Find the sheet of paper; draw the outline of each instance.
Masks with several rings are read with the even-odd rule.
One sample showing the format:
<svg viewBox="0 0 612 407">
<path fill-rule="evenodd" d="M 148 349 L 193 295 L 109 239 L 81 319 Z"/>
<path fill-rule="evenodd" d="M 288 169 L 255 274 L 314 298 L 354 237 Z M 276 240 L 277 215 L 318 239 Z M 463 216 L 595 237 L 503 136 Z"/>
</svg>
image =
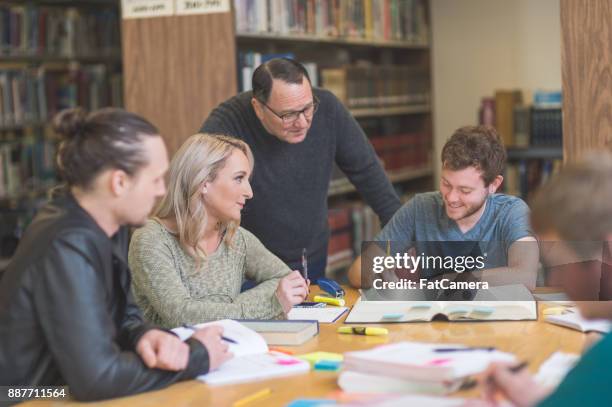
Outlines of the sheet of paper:
<svg viewBox="0 0 612 407">
<path fill-rule="evenodd" d="M 247 382 L 261 380 L 274 377 L 285 376 L 307 372 L 311 369 L 308 362 L 295 358 L 291 358 L 297 360 L 292 364 L 278 364 L 279 358 L 287 358 L 287 356 L 281 356 L 270 353 L 243 356 L 232 359 L 226 362 L 217 370 L 204 375 L 198 376 L 198 380 L 202 381 L 212 386 Z"/>
<path fill-rule="evenodd" d="M 580 355 L 561 352 L 555 352 L 541 365 L 538 372 L 535 376 L 535 380 L 542 385 L 549 387 L 556 387 L 576 364 L 580 360 Z"/>
</svg>

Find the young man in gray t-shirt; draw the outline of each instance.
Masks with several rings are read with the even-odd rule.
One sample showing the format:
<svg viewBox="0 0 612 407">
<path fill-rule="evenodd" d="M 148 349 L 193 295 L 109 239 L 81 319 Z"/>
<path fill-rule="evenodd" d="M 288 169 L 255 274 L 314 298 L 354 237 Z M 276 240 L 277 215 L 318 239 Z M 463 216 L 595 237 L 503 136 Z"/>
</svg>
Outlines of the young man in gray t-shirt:
<svg viewBox="0 0 612 407">
<path fill-rule="evenodd" d="M 473 277 L 488 281 L 491 285 L 514 284 L 523 284 L 529 288 L 535 287 L 538 260 L 537 243 L 518 244 L 523 241 L 535 242 L 529 226 L 529 208 L 520 198 L 496 193 L 503 180 L 502 175 L 506 160 L 506 152 L 495 129 L 487 126 L 466 126 L 457 130 L 444 146 L 441 155 L 442 166 L 439 191 L 418 194 L 398 210 L 390 221 L 373 240 L 390 243 L 390 247 L 399 246 L 404 250 L 412 248 L 414 253 L 437 251 L 442 254 L 452 250 L 443 246 L 452 246 L 454 242 L 474 242 L 474 248 L 467 248 L 472 254 L 475 249 L 484 259 L 484 269 L 473 272 Z M 361 257 L 349 268 L 349 280 L 354 287 L 369 286 L 369 276 L 361 276 Z M 423 277 L 434 278 L 443 272 L 420 272 Z"/>
</svg>

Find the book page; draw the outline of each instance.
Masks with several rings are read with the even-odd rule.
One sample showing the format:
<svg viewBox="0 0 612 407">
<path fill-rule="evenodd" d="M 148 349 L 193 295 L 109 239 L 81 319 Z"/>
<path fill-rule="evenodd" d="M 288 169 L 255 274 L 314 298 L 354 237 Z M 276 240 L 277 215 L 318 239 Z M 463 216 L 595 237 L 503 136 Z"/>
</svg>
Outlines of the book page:
<svg viewBox="0 0 612 407">
<path fill-rule="evenodd" d="M 221 325 L 224 329 L 223 336 L 233 340 L 238 343 L 229 343 L 229 351 L 233 353 L 235 357 L 254 354 L 263 353 L 268 352 L 268 347 L 263 337 L 256 332 L 248 328 L 236 321 L 227 319 L 208 323 L 204 323 L 195 325 L 196 328 L 201 328 L 213 325 Z M 185 340 L 193 334 L 193 329 L 182 327 L 178 327 L 171 330 L 178 335 L 181 340 Z"/>
</svg>

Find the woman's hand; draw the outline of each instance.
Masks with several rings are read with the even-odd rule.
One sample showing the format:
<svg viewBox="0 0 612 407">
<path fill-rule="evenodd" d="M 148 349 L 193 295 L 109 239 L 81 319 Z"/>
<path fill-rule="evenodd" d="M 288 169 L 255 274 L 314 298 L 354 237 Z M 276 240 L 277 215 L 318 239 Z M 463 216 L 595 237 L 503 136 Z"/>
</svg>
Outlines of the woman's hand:
<svg viewBox="0 0 612 407">
<path fill-rule="evenodd" d="M 292 306 L 302 302 L 308 297 L 308 283 L 302 276 L 299 271 L 295 270 L 280 280 L 277 288 L 275 294 L 282 307 L 285 314 L 288 314 L 292 307 Z"/>
</svg>

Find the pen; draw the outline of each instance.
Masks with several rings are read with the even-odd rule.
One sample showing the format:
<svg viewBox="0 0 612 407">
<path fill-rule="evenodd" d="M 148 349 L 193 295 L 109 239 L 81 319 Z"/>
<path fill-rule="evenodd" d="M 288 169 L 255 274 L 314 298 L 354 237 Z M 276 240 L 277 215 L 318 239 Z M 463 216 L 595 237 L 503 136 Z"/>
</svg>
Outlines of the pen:
<svg viewBox="0 0 612 407">
<path fill-rule="evenodd" d="M 227 342 L 235 344 L 238 344 L 238 342 L 230 338 L 223 336 L 221 336 L 221 339 Z M 182 327 L 194 331 L 198 329 L 198 328 L 192 325 L 187 324 L 183 324 Z"/>
<path fill-rule="evenodd" d="M 308 269 L 306 253 L 306 248 L 303 248 L 302 255 L 302 260 L 301 258 L 302 266 L 302 274 L 304 279 L 307 280 L 308 280 Z"/>
<path fill-rule="evenodd" d="M 459 352 L 480 351 L 493 351 L 496 349 L 493 347 L 468 347 L 464 348 L 440 348 L 434 349 L 434 352 L 440 353 Z"/>
<path fill-rule="evenodd" d="M 346 334 L 350 334 L 363 335 L 372 336 L 387 335 L 389 331 L 385 328 L 369 327 L 361 327 L 342 326 L 337 329 L 338 333 Z"/>
</svg>

